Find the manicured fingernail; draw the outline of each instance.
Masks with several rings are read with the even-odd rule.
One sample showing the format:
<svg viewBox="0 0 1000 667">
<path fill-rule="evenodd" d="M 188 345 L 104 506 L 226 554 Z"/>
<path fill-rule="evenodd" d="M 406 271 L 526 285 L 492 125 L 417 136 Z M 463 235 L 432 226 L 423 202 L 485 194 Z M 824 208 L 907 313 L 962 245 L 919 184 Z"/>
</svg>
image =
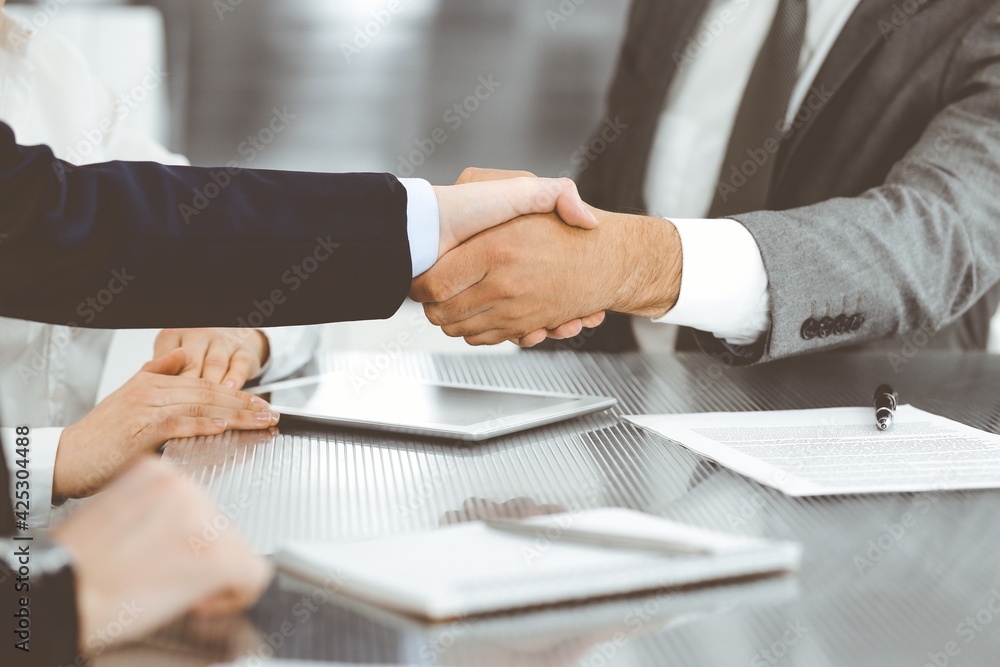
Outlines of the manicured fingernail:
<svg viewBox="0 0 1000 667">
<path fill-rule="evenodd" d="M 276 423 L 279 421 L 280 417 L 280 413 L 271 411 L 272 419 L 272 423 Z"/>
<path fill-rule="evenodd" d="M 213 423 L 217 428 L 224 429 L 227 427 L 227 421 L 222 419 L 213 419 Z"/>
<path fill-rule="evenodd" d="M 232 380 L 226 380 L 223 386 L 235 389 L 236 387 L 235 382 Z"/>
<path fill-rule="evenodd" d="M 258 406 L 269 409 L 271 405 L 267 401 L 257 396 L 253 396 L 250 401 L 252 405 Z"/>
<path fill-rule="evenodd" d="M 588 208 L 587 209 L 586 206 L 584 207 L 588 215 L 592 221 L 596 224 L 600 224 L 598 219 L 594 213 Z"/>
<path fill-rule="evenodd" d="M 270 423 L 272 420 L 272 412 L 255 412 L 255 418 L 259 421 Z"/>
</svg>

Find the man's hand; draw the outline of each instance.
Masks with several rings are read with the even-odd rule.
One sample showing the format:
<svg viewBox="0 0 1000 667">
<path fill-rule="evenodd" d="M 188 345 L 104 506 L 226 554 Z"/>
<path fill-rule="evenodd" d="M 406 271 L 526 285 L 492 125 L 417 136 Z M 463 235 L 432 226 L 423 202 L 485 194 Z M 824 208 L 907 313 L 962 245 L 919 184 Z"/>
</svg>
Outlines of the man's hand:
<svg viewBox="0 0 1000 667">
<path fill-rule="evenodd" d="M 267 337 L 263 332 L 255 329 L 196 328 L 192 329 L 165 329 L 158 335 L 154 345 L 154 360 L 178 348 L 183 349 L 187 357 L 187 363 L 179 374 L 188 377 L 200 377 L 233 389 L 239 389 L 256 376 L 269 357 L 269 345 Z"/>
<path fill-rule="evenodd" d="M 123 386 L 106 398 L 81 420 L 63 431 L 58 445 L 53 478 L 53 497 L 58 498 L 87 496 L 99 489 L 142 456 L 152 454 L 169 439 L 222 433 L 228 429 L 243 430 L 264 430 L 277 423 L 279 415 L 261 398 L 219 385 L 209 380 L 175 375 L 185 366 L 184 350 L 175 350 L 165 356 L 150 362 Z"/>
<path fill-rule="evenodd" d="M 555 212 L 566 224 L 585 229 L 595 228 L 598 224 L 597 219 L 581 199 L 573 181 L 569 179 L 544 179 L 523 177 L 496 181 L 471 182 L 453 186 L 434 187 L 438 200 L 440 220 L 440 234 L 439 257 L 443 256 L 461 243 L 483 231 L 524 215 Z"/>
<path fill-rule="evenodd" d="M 563 324 L 551 330 L 541 329 L 510 341 L 522 347 L 532 347 L 549 338 L 560 340 L 574 337 L 580 334 L 584 328 L 595 328 L 601 325 L 605 318 L 605 313 L 601 311 Z M 456 185 L 489 181 L 507 180 L 517 178 L 538 178 L 535 174 L 525 171 L 517 171 L 482 168 L 466 168 L 457 180 Z"/>
<path fill-rule="evenodd" d="M 266 560 L 253 554 L 233 526 L 208 532 L 206 526 L 216 526 L 220 511 L 206 493 L 189 483 L 164 463 L 144 461 L 54 529 L 53 537 L 72 553 L 76 579 L 81 650 L 86 654 L 102 650 L 110 638 L 120 644 L 139 639 L 186 613 L 218 614 L 234 612 L 250 605 L 258 598 L 271 578 L 272 569 Z"/>
<path fill-rule="evenodd" d="M 592 231 L 570 228 L 553 216 L 528 216 L 475 237 L 440 260 L 436 266 L 413 282 L 410 297 L 425 304 L 427 318 L 451 336 L 462 336 L 472 345 L 491 344 L 524 337 L 541 329 L 551 330 L 584 316 L 606 310 L 658 318 L 672 308 L 679 294 L 681 271 L 681 244 L 675 228 L 666 220 L 597 212 L 602 224 Z"/>
</svg>

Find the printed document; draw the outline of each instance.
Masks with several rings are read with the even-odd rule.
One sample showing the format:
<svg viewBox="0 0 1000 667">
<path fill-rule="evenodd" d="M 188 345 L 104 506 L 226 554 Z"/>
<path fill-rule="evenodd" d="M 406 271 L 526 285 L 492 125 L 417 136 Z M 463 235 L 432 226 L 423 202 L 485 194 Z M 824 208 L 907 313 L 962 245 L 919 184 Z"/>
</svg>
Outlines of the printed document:
<svg viewBox="0 0 1000 667">
<path fill-rule="evenodd" d="M 880 432 L 875 424 L 873 407 L 775 411 L 649 415 L 625 417 L 633 423 L 692 450 L 732 470 L 792 496 L 810 496 L 896 492 L 916 492 L 987 488 L 1000 488 L 1000 437 L 907 405 L 898 407 L 891 428 Z"/>
</svg>

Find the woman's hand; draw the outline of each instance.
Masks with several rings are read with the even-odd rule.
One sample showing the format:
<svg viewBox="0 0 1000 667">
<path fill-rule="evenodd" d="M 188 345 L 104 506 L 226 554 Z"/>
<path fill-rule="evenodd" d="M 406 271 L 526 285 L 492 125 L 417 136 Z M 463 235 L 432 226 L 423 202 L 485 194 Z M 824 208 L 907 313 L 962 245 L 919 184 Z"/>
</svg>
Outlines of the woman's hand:
<svg viewBox="0 0 1000 667">
<path fill-rule="evenodd" d="M 178 375 L 196 378 L 200 377 L 234 389 L 242 388 L 248 380 L 255 378 L 269 356 L 269 343 L 266 335 L 258 329 L 195 328 L 191 329 L 164 329 L 157 337 L 154 347 L 154 360 L 178 348 L 184 349 L 188 361 Z"/>
<path fill-rule="evenodd" d="M 497 178 L 475 179 L 471 176 L 453 186 L 440 186 L 434 188 L 438 201 L 440 227 L 439 258 L 468 239 L 484 231 L 525 215 L 555 213 L 565 224 L 584 229 L 595 229 L 599 223 L 597 218 L 581 199 L 574 182 L 567 178 L 551 179 L 521 176 L 521 172 L 503 172 L 508 175 Z M 466 170 L 467 173 L 494 174 L 495 172 L 484 170 Z"/>
<path fill-rule="evenodd" d="M 53 478 L 53 498 L 80 497 L 94 493 L 141 457 L 153 453 L 169 439 L 218 434 L 228 430 L 264 430 L 277 423 L 279 417 L 263 399 L 215 383 L 210 380 L 177 375 L 187 365 L 184 350 L 178 349 L 148 363 L 123 386 L 100 403 L 81 420 L 63 431 L 58 447 Z"/>
</svg>

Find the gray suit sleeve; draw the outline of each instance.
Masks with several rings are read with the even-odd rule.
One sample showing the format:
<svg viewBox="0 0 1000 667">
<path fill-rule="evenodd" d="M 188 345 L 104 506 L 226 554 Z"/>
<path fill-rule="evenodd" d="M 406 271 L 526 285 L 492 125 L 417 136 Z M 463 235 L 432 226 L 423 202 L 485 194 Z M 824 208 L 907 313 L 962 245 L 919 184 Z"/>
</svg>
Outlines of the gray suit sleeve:
<svg viewBox="0 0 1000 667">
<path fill-rule="evenodd" d="M 768 274 L 772 324 L 757 362 L 879 338 L 900 336 L 921 331 L 932 335 L 958 319 L 1000 280 L 1000 48 L 1000 12 L 991 11 L 988 18 L 978 23 L 959 45 L 943 85 L 945 104 L 920 139 L 888 175 L 884 184 L 853 198 L 832 199 L 812 206 L 781 212 L 758 212 L 735 216 L 755 236 Z M 800 333 L 801 324 L 814 313 L 821 318 L 829 303 L 834 313 L 840 312 L 846 299 L 849 313 L 861 298 L 866 322 L 856 334 L 804 340 Z"/>
</svg>

